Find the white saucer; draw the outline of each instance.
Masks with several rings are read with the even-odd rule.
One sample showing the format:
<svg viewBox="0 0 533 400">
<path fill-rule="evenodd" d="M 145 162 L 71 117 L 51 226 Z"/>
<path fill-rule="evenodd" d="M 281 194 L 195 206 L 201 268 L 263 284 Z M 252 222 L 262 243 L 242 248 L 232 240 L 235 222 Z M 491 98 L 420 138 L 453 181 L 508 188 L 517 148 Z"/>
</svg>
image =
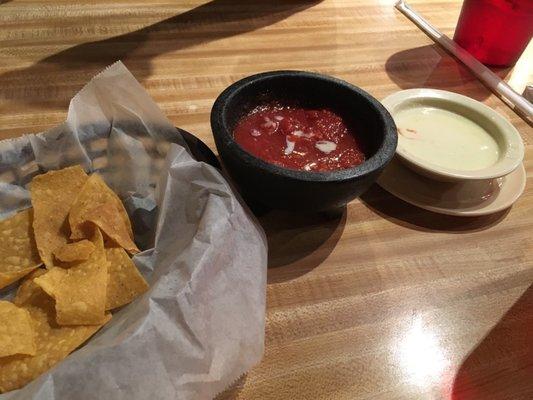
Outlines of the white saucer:
<svg viewBox="0 0 533 400">
<path fill-rule="evenodd" d="M 509 208 L 520 196 L 524 190 L 526 182 L 526 173 L 523 164 L 507 176 L 487 181 L 477 181 L 441 182 L 419 175 L 407 167 L 395 156 L 377 181 L 380 186 L 395 196 L 409 203 L 424 209 L 438 213 L 459 216 L 477 216 L 490 214 Z"/>
</svg>

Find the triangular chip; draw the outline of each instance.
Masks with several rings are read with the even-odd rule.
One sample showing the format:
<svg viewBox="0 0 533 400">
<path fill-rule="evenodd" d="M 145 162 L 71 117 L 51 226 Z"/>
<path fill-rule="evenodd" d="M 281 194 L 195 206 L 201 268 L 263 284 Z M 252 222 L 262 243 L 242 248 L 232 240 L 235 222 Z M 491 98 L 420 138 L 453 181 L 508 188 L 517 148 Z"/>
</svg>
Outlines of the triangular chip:
<svg viewBox="0 0 533 400">
<path fill-rule="evenodd" d="M 34 209 L 33 227 L 38 250 L 41 258 L 48 269 L 54 267 L 52 252 L 68 242 L 69 232 L 67 217 L 73 203 L 88 177 L 80 166 L 74 166 L 36 176 L 32 181 L 30 187 L 32 204 Z"/>
<path fill-rule="evenodd" d="M 5 287 L 26 275 L 36 268 L 42 263 L 39 256 L 33 235 L 32 224 L 32 209 L 28 209 L 18 213 L 11 217 L 0 222 L 0 288 Z"/>
<path fill-rule="evenodd" d="M 105 249 L 108 263 L 108 280 L 106 304 L 106 310 L 110 310 L 122 306 L 131 302 L 134 298 L 147 291 L 149 286 L 143 277 L 139 272 L 137 268 L 124 249 L 118 247 L 116 248 L 109 248 Z"/>
<path fill-rule="evenodd" d="M 112 239 L 120 246 L 132 253 L 139 252 L 133 241 L 133 234 L 130 221 L 127 213 L 119 197 L 110 189 L 99 175 L 95 173 L 91 175 L 79 194 L 69 214 L 69 222 L 72 233 L 71 239 L 79 239 L 87 237 L 86 230 L 86 222 L 90 221 L 94 223 L 108 236 Z M 105 215 L 98 215 L 101 211 Z"/>
<path fill-rule="evenodd" d="M 102 324 L 98 325 L 78 326 L 58 326 L 55 321 L 54 302 L 43 290 L 32 282 L 31 278 L 37 275 L 42 275 L 41 269 L 38 274 L 33 274 L 19 286 L 15 302 L 29 312 L 35 335 L 36 351 L 34 356 L 24 355 L 16 355 L 0 358 L 0 393 L 20 388 L 52 367 L 81 345 L 101 328 Z M 107 314 L 104 323 L 108 322 L 112 315 Z"/>
<path fill-rule="evenodd" d="M 82 261 L 87 260 L 95 249 L 94 244 L 88 240 L 84 239 L 83 240 L 76 242 L 66 244 L 54 251 L 54 255 L 59 261 L 63 262 L 67 262 Z"/>
<path fill-rule="evenodd" d="M 56 318 L 58 325 L 78 325 L 101 324 L 105 319 L 105 312 L 107 280 L 107 264 L 101 232 L 96 228 L 92 239 L 95 249 L 91 254 L 88 260 L 79 263 L 68 269 L 55 267 L 45 274 L 34 279 L 35 283 L 41 287 L 45 292 L 55 299 Z"/>
<path fill-rule="evenodd" d="M 95 225 L 102 230 L 102 232 L 116 244 L 127 250 L 129 253 L 134 254 L 140 251 L 139 250 L 129 236 L 127 231 L 125 225 L 121 223 L 121 220 L 114 203 L 109 202 L 97 206 L 94 208 L 88 210 L 85 214 L 86 221 L 87 221 Z"/>
<path fill-rule="evenodd" d="M 20 354 L 35 355 L 36 348 L 33 329 L 28 311 L 18 307 L 14 304 L 8 301 L 0 301 L 0 358 L 16 354 Z"/>
</svg>

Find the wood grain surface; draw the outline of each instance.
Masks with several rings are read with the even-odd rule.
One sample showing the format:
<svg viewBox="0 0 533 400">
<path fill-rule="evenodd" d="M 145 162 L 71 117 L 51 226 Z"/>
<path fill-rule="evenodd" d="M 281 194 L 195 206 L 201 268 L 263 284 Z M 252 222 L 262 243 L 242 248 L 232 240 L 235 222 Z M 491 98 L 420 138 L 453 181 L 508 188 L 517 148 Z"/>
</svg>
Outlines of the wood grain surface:
<svg viewBox="0 0 533 400">
<path fill-rule="evenodd" d="M 64 121 L 70 99 L 95 73 L 120 58 L 175 124 L 199 136 L 214 149 L 208 116 L 215 97 L 229 84 L 251 73 L 279 69 L 302 69 L 334 75 L 359 86 L 380 98 L 403 88 L 430 87 L 455 91 L 485 102 L 510 120 L 520 132 L 526 145 L 527 189 L 513 208 L 484 218 L 461 218 L 438 215 L 410 206 L 375 186 L 340 215 L 300 216 L 274 211 L 260 217 L 270 243 L 267 299 L 266 351 L 263 361 L 217 399 L 374 399 L 533 400 L 533 131 L 459 64 L 439 48 L 385 0 L 263 1 L 214 0 L 210 2 L 157 0 L 149 2 L 132 0 L 96 1 L 51 0 L 45 2 L 14 0 L 0 3 L 0 139 L 42 131 Z M 460 0 L 417 0 L 409 3 L 444 33 L 452 34 L 460 9 Z M 496 71 L 518 87 L 532 81 L 532 57 L 526 58 L 513 70 Z"/>
</svg>

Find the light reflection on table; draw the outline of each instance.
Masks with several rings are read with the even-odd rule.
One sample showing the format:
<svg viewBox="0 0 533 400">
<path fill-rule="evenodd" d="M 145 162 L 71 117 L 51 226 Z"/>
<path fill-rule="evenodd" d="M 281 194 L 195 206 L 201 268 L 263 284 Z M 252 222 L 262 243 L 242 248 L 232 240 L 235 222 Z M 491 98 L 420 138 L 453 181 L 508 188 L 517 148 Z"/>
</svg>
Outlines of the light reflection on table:
<svg viewBox="0 0 533 400">
<path fill-rule="evenodd" d="M 419 315 L 412 318 L 406 331 L 398 344 L 398 355 L 400 359 L 400 364 L 403 371 L 409 382 L 418 387 L 422 388 L 435 385 L 442 381 L 443 376 L 450 366 L 445 351 L 441 346 L 437 333 L 432 330 L 430 325 L 424 322 L 423 316 Z"/>
</svg>

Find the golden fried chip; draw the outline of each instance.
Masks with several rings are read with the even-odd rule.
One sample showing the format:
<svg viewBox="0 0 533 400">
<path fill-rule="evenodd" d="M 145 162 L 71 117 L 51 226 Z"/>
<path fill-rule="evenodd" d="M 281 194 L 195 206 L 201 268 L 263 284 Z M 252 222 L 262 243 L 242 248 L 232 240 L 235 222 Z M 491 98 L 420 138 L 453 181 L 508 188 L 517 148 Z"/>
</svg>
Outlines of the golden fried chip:
<svg viewBox="0 0 533 400">
<path fill-rule="evenodd" d="M 66 244 L 55 250 L 54 253 L 55 256 L 59 261 L 66 262 L 83 261 L 88 259 L 91 254 L 95 249 L 94 244 L 88 240 L 84 239 L 78 242 L 70 243 Z"/>
<path fill-rule="evenodd" d="M 33 235 L 32 224 L 32 209 L 28 209 L 18 213 L 11 217 L 0 222 L 0 288 L 7 286 L 29 273 L 36 268 L 42 263 L 39 256 Z"/>
<path fill-rule="evenodd" d="M 88 210 L 85 214 L 86 220 L 93 223 L 105 233 L 107 237 L 111 239 L 113 242 L 122 247 L 132 254 L 139 252 L 139 251 L 134 242 L 131 240 L 124 224 L 122 223 L 115 204 L 109 202 Z"/>
<path fill-rule="evenodd" d="M 105 312 L 108 262 L 106 261 L 102 235 L 97 228 L 92 239 L 95 249 L 87 260 L 79 263 L 68 269 L 54 267 L 45 274 L 34 279 L 35 283 L 41 287 L 45 292 L 56 300 L 55 308 L 57 316 L 56 320 L 59 325 L 78 325 L 101 324 L 105 319 Z"/>
<path fill-rule="evenodd" d="M 0 301 L 0 357 L 3 357 L 16 354 L 20 354 L 35 355 L 36 348 L 33 329 L 28 311 L 18 307 L 14 304 L 8 301 Z"/>
<path fill-rule="evenodd" d="M 34 271 L 25 277 L 25 278 L 21 283 L 18 288 L 15 296 L 13 300 L 13 303 L 18 306 L 23 306 L 33 301 L 32 297 L 35 293 L 40 295 L 44 293 L 40 287 L 34 282 L 34 278 L 38 277 L 46 273 L 48 271 L 42 268 L 39 268 Z"/>
<path fill-rule="evenodd" d="M 139 295 L 147 291 L 149 286 L 128 255 L 121 247 L 109 248 L 105 249 L 108 263 L 108 280 L 106 304 L 106 310 L 110 310 L 129 303 Z"/>
<path fill-rule="evenodd" d="M 32 204 L 34 208 L 34 214 L 33 227 L 38 250 L 41 258 L 48 269 L 54 267 L 52 255 L 53 251 L 67 243 L 69 232 L 67 217 L 71 207 L 88 177 L 80 165 L 35 176 L 32 181 L 30 187 Z"/>
<path fill-rule="evenodd" d="M 52 367 L 81 345 L 96 332 L 110 319 L 112 315 L 108 314 L 101 325 L 75 326 L 58 326 L 55 320 L 54 301 L 38 286 L 33 283 L 32 279 L 26 279 L 18 290 L 17 297 L 18 301 L 29 314 L 35 334 L 36 351 L 34 355 L 16 355 L 0 358 L 0 393 L 20 388 Z M 34 275 L 44 274 L 43 269 Z"/>
<path fill-rule="evenodd" d="M 104 233 L 116 242 L 117 244 L 131 252 L 139 252 L 133 241 L 133 234 L 130 221 L 127 213 L 119 197 L 110 189 L 99 175 L 96 173 L 90 176 L 80 193 L 69 214 L 69 222 L 72 232 L 71 239 L 80 239 L 86 237 L 86 233 L 84 227 L 87 221 L 91 221 L 100 227 Z M 107 214 L 103 216 L 97 215 L 99 211 L 103 211 Z M 105 220 L 109 217 L 113 218 L 110 220 Z"/>
</svg>

